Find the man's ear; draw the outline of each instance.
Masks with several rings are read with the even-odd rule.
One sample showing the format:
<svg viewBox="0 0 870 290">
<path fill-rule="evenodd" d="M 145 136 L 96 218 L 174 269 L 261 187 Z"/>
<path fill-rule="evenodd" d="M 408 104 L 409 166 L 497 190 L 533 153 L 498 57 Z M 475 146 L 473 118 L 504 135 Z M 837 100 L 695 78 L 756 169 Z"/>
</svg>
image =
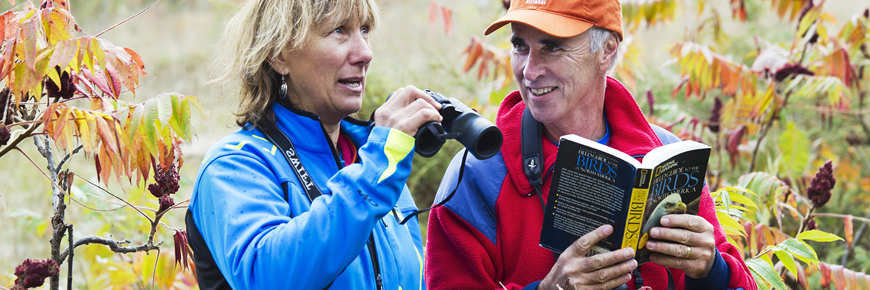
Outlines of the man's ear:
<svg viewBox="0 0 870 290">
<path fill-rule="evenodd" d="M 603 43 L 601 60 L 599 66 L 599 70 L 606 73 L 609 68 L 611 68 L 611 62 L 615 62 L 618 55 L 618 36 L 615 32 L 611 32 L 607 39 Z"/>
</svg>

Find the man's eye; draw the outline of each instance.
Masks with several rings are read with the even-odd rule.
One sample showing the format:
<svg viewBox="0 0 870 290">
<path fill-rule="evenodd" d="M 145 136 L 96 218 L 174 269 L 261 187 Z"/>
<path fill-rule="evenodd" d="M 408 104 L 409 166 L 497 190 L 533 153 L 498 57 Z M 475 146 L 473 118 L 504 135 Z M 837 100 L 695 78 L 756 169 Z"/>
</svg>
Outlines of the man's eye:
<svg viewBox="0 0 870 290">
<path fill-rule="evenodd" d="M 513 43 L 512 46 L 514 51 L 522 51 L 526 50 L 526 46 L 522 44 L 518 43 Z"/>
<path fill-rule="evenodd" d="M 369 26 L 362 26 L 360 29 L 361 33 L 366 34 L 368 34 L 370 29 Z"/>
<path fill-rule="evenodd" d="M 556 52 L 561 50 L 561 48 L 557 46 L 545 46 L 544 49 L 544 51 L 549 52 Z"/>
</svg>

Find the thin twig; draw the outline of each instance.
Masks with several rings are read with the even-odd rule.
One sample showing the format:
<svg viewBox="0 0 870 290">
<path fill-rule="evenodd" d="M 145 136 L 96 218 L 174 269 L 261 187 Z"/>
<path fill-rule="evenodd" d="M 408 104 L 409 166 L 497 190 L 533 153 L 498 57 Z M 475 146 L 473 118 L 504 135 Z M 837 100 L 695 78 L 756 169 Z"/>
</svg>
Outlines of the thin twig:
<svg viewBox="0 0 870 290">
<path fill-rule="evenodd" d="M 118 196 L 103 188 L 87 179 L 81 178 L 83 180 L 95 187 L 120 200 L 123 202 L 128 206 L 129 206 L 133 208 L 143 216 L 150 222 L 153 223 L 153 220 L 143 212 L 137 207 L 133 205 L 124 199 Z"/>
<path fill-rule="evenodd" d="M 92 244 L 99 244 L 108 246 L 114 253 L 130 253 L 144 251 L 149 251 L 157 249 L 162 245 L 162 241 L 156 244 L 144 244 L 136 246 L 126 246 L 128 247 L 119 246 L 119 244 L 131 243 L 128 240 L 116 241 L 99 237 L 92 236 L 76 240 L 73 244 L 73 246 L 65 249 L 60 253 L 61 260 L 65 259 L 70 252 L 71 248 L 75 248 L 83 245 Z"/>
<path fill-rule="evenodd" d="M 80 201 L 74 198 L 46 174 L 32 159 L 32 158 L 19 148 L 15 148 L 28 159 L 52 184 L 52 185 L 57 187 L 63 195 L 79 205 L 87 209 L 95 211 L 113 211 L 118 209 L 108 210 L 102 210 L 90 207 L 86 205 Z"/>
<path fill-rule="evenodd" d="M 83 147 L 82 143 L 81 145 L 80 143 L 74 150 L 63 157 L 56 167 L 56 171 L 57 169 L 59 171 L 67 160 L 74 154 L 78 153 Z"/>
<path fill-rule="evenodd" d="M 122 24 L 142 14 L 153 7 L 158 3 L 161 1 L 159 0 L 155 0 L 153 3 L 141 11 L 131 16 L 112 26 L 99 33 L 94 36 L 96 38 Z"/>
<path fill-rule="evenodd" d="M 831 217 L 842 218 L 844 219 L 848 216 L 843 214 L 823 213 L 816 213 L 812 215 L 815 217 Z M 853 220 L 856 220 L 861 221 L 866 223 L 870 223 L 870 218 L 866 218 L 862 217 L 852 216 Z"/>
</svg>

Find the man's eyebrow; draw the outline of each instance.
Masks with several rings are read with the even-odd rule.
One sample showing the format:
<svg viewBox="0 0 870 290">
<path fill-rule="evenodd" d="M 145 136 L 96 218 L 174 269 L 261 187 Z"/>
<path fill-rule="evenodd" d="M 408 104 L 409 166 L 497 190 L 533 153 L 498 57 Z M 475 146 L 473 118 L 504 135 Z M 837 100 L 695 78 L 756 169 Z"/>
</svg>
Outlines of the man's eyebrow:
<svg viewBox="0 0 870 290">
<path fill-rule="evenodd" d="M 512 36 L 510 40 L 511 43 L 514 44 L 524 44 L 525 42 L 526 41 L 521 38 L 516 36 Z"/>
<path fill-rule="evenodd" d="M 543 39 L 539 41 L 538 42 L 538 43 L 545 46 L 554 47 L 560 47 L 562 46 L 564 42 L 560 40 L 554 39 Z"/>
</svg>

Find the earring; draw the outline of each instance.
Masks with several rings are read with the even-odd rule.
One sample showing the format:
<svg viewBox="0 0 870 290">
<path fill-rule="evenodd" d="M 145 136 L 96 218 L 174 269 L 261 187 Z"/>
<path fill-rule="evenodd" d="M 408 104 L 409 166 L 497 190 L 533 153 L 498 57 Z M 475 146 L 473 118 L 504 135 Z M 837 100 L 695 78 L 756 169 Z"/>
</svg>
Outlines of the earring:
<svg viewBox="0 0 870 290">
<path fill-rule="evenodd" d="M 287 86 L 284 75 L 281 75 L 281 84 L 280 89 L 281 97 L 282 99 L 286 99 L 287 95 Z"/>
</svg>

